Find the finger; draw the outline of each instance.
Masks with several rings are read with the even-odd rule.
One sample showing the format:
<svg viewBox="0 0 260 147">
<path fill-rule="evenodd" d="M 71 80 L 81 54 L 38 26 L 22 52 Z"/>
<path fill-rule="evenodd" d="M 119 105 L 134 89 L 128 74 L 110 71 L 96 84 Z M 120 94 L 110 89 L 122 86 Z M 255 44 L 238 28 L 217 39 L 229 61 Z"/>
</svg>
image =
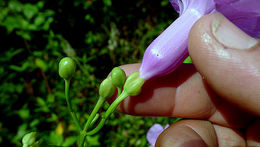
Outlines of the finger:
<svg viewBox="0 0 260 147">
<path fill-rule="evenodd" d="M 174 72 L 164 77 L 156 78 L 146 82 L 143 87 L 141 92 L 138 96 L 126 98 L 119 108 L 119 110 L 125 113 L 136 115 L 164 116 L 179 116 L 181 117 L 186 116 L 198 118 L 206 118 L 210 116 L 215 110 L 213 105 L 210 101 L 205 91 L 200 91 L 204 85 L 195 84 L 198 83 L 202 84 L 200 75 L 196 71 L 193 65 L 185 64 L 178 69 Z M 127 65 L 120 67 L 125 70 L 127 75 L 131 75 L 131 72 L 137 71 L 140 65 L 138 63 L 133 65 Z M 198 101 L 197 97 L 201 97 L 199 101 Z M 190 98 L 192 94 L 194 98 Z"/>
<path fill-rule="evenodd" d="M 250 37 L 240 30 L 222 15 L 218 13 L 206 16 L 196 22 L 190 32 L 189 39 L 189 53 L 196 68 L 205 79 L 209 85 L 216 93 L 230 102 L 249 112 L 260 116 L 260 57 L 260 48 L 258 40 Z"/>
<path fill-rule="evenodd" d="M 245 141 L 240 132 L 237 131 L 232 129 L 211 124 L 209 121 L 197 120 L 182 120 L 178 122 L 171 125 L 170 127 L 163 131 L 163 132 L 158 138 L 156 142 L 156 146 L 162 147 L 183 146 L 208 146 L 212 147 L 219 146 L 245 146 Z"/>
<path fill-rule="evenodd" d="M 155 116 L 172 116 L 185 118 L 208 119 L 213 122 L 219 124 L 226 126 L 239 128 L 247 125 L 251 121 L 253 117 L 249 115 L 243 111 L 232 105 L 224 101 L 210 89 L 207 86 L 200 75 L 195 69 L 193 65 L 189 64 L 183 64 L 181 67 L 169 75 L 148 81 L 145 84 L 140 95 L 135 97 L 128 97 L 122 102 L 118 108 L 119 111 L 130 114 L 134 115 Z M 121 68 L 125 70 L 127 76 L 133 72 L 138 71 L 140 64 L 123 65 Z"/>
</svg>

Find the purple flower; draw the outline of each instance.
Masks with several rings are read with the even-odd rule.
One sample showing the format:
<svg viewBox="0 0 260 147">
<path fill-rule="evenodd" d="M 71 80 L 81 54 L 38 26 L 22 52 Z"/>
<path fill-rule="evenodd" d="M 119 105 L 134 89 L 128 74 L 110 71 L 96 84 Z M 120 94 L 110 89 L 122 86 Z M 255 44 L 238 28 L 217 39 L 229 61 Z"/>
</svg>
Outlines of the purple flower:
<svg viewBox="0 0 260 147">
<path fill-rule="evenodd" d="M 251 36 L 254 37 L 260 37 L 260 1 L 258 0 L 215 0 L 216 10 L 220 12 L 236 25 L 241 29 Z"/>
<path fill-rule="evenodd" d="M 167 128 L 169 127 L 169 124 L 167 124 L 164 128 L 159 124 L 155 124 L 148 130 L 147 135 L 147 139 L 150 144 L 151 144 L 150 147 L 154 147 L 157 139 L 162 132 Z"/>
<path fill-rule="evenodd" d="M 260 0 L 169 0 L 174 8 L 181 16 L 177 19 L 162 33 L 149 45 L 145 52 L 140 69 L 140 77 L 147 80 L 153 77 L 159 76 L 163 76 L 171 72 L 177 68 L 185 59 L 188 55 L 187 45 L 188 41 L 188 35 L 190 30 L 193 25 L 198 19 L 204 15 L 218 11 L 225 15 L 229 19 L 248 34 L 254 37 L 260 37 L 260 10 L 259 8 L 260 4 Z"/>
</svg>

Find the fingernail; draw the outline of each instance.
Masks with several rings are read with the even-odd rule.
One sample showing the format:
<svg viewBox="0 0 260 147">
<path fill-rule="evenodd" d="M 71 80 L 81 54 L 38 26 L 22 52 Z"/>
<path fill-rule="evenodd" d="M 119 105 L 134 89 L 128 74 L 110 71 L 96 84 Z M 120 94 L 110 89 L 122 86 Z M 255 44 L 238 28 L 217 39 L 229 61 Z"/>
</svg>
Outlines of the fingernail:
<svg viewBox="0 0 260 147">
<path fill-rule="evenodd" d="M 258 42 L 257 40 L 251 37 L 245 33 L 236 26 L 220 13 L 216 13 L 213 18 L 212 25 L 212 32 L 213 34 L 220 43 L 227 47 L 231 48 L 244 50 L 249 49 L 256 45 Z"/>
<path fill-rule="evenodd" d="M 198 133 L 197 133 L 192 129 L 190 127 L 184 126 L 178 126 L 176 127 L 170 127 L 165 130 L 164 131 L 158 138 L 155 145 L 157 147 L 157 146 L 162 147 L 189 147 L 193 146 L 202 147 L 206 147 L 207 145 Z"/>
</svg>

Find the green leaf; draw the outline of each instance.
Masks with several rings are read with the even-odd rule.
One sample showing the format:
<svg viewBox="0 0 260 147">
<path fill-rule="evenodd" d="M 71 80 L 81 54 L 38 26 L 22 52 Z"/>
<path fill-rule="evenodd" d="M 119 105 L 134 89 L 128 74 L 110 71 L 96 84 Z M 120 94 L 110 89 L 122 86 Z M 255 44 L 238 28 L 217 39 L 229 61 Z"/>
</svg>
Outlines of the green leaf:
<svg viewBox="0 0 260 147">
<path fill-rule="evenodd" d="M 52 145 L 61 146 L 63 142 L 63 136 L 55 133 L 56 132 L 51 132 L 49 138 L 49 140 L 48 140 L 51 146 Z"/>
<path fill-rule="evenodd" d="M 40 122 L 40 120 L 36 118 L 37 119 L 35 119 L 30 123 L 30 127 L 36 127 Z"/>
<path fill-rule="evenodd" d="M 184 61 L 183 63 L 192 63 L 192 61 L 189 55 Z"/>
<path fill-rule="evenodd" d="M 24 109 L 20 109 L 18 112 L 19 116 L 23 119 L 25 119 L 29 118 L 30 114 L 30 113 L 29 109 L 23 108 Z"/>
<path fill-rule="evenodd" d="M 43 26 L 43 30 L 47 31 L 48 29 L 49 31 L 50 25 L 54 20 L 52 17 L 50 18 L 48 18 L 44 24 Z"/>
<path fill-rule="evenodd" d="M 0 21 L 2 22 L 5 17 L 8 16 L 9 9 L 5 8 L 1 8 L 0 11 Z"/>
<path fill-rule="evenodd" d="M 77 140 L 77 136 L 69 136 L 71 137 L 67 137 L 63 143 L 62 146 L 72 146 Z"/>
<path fill-rule="evenodd" d="M 18 72 L 22 72 L 26 70 L 27 70 L 27 69 L 30 65 L 30 63 L 28 62 L 26 62 L 21 65 L 23 66 L 11 65 L 9 67 L 9 68 Z"/>
<path fill-rule="evenodd" d="M 45 61 L 39 58 L 36 58 L 35 62 L 36 66 L 40 68 L 43 72 L 46 72 L 48 68 L 48 66 L 45 62 Z"/>
<path fill-rule="evenodd" d="M 39 1 L 37 4 L 38 8 L 42 9 L 44 5 L 44 2 L 43 1 Z"/>
<path fill-rule="evenodd" d="M 26 40 L 31 40 L 31 36 L 30 32 L 18 31 L 16 31 L 16 33 L 19 37 L 20 36 Z"/>
<path fill-rule="evenodd" d="M 22 11 L 23 7 L 23 6 L 19 1 L 15 1 L 13 0 L 9 2 L 8 5 L 8 6 L 10 9 L 15 11 L 18 12 Z"/>
<path fill-rule="evenodd" d="M 19 22 L 23 20 L 23 18 L 21 16 L 11 17 L 12 16 L 8 17 L 2 22 L 1 21 L 1 25 L 6 27 L 8 33 L 11 33 L 14 29 L 22 27 L 21 26 Z"/>
<path fill-rule="evenodd" d="M 34 19 L 34 24 L 38 26 L 43 24 L 45 21 L 45 17 L 43 15 L 39 15 L 35 17 L 37 18 Z"/>
<path fill-rule="evenodd" d="M 25 123 L 23 124 L 21 124 L 18 128 L 18 130 L 15 137 L 14 136 L 13 140 L 21 141 L 22 137 L 27 133 L 26 128 L 27 130 L 27 124 Z"/>
<path fill-rule="evenodd" d="M 38 13 L 38 9 L 35 5 L 29 4 L 25 4 L 23 8 L 24 8 L 23 12 L 25 16 L 28 20 L 32 19 L 32 17 Z"/>
<path fill-rule="evenodd" d="M 39 97 L 37 97 L 37 103 L 39 104 L 40 108 L 41 111 L 45 112 L 49 112 L 49 109 L 44 99 L 43 99 Z"/>
<path fill-rule="evenodd" d="M 100 146 L 99 137 L 101 136 L 98 135 L 94 135 L 96 136 L 88 136 L 86 137 L 87 143 L 88 145 L 93 146 Z"/>
<path fill-rule="evenodd" d="M 60 39 L 62 48 L 65 53 L 69 56 L 71 57 L 75 57 L 76 56 L 76 52 L 75 51 L 71 46 L 69 42 L 65 39 L 61 37 Z"/>
<path fill-rule="evenodd" d="M 45 102 L 42 98 L 38 97 L 37 97 L 37 101 L 39 105 L 44 106 L 47 104 Z"/>
<path fill-rule="evenodd" d="M 0 61 L 4 61 L 2 62 L 7 61 L 9 61 L 16 55 L 20 54 L 24 49 L 22 48 L 17 49 L 11 48 L 9 51 L 11 52 L 6 52 L 5 57 L 7 58 L 3 58 L 7 60 L 4 60 L 0 59 Z"/>
<path fill-rule="evenodd" d="M 163 7 L 168 5 L 169 4 L 169 0 L 162 0 L 161 2 L 161 6 L 163 6 Z"/>
<path fill-rule="evenodd" d="M 103 1 L 106 7 L 107 6 L 109 6 L 107 7 L 112 6 L 112 1 L 110 0 L 103 0 Z"/>
<path fill-rule="evenodd" d="M 50 122 L 57 122 L 58 120 L 58 118 L 56 114 L 54 112 L 53 114 L 52 112 L 51 117 L 47 118 L 47 121 Z"/>
</svg>

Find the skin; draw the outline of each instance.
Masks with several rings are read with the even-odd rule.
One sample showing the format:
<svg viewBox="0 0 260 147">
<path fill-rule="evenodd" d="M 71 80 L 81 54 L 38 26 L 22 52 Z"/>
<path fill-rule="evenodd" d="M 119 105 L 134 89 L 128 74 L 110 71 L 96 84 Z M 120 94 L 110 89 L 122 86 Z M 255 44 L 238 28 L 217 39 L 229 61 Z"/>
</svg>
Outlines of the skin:
<svg viewBox="0 0 260 147">
<path fill-rule="evenodd" d="M 212 147 L 217 146 L 260 146 L 260 57 L 260 47 L 259 43 L 247 50 L 239 50 L 234 48 L 230 48 L 222 44 L 216 39 L 212 33 L 211 22 L 217 14 L 211 14 L 201 18 L 200 20 L 196 22 L 191 31 L 189 37 L 189 52 L 194 64 L 184 64 L 175 71 L 168 75 L 163 77 L 154 78 L 146 82 L 139 96 L 131 97 L 126 98 L 118 107 L 118 111 L 129 114 L 144 116 L 158 116 L 181 117 L 185 119 L 173 124 L 162 133 L 157 140 L 156 146 L 160 147 L 177 146 L 208 146 Z M 138 71 L 140 64 L 132 64 L 120 67 L 129 75 L 133 72 Z M 223 54 L 219 54 L 219 52 L 224 52 L 232 55 L 228 57 Z M 210 41 L 205 40 L 205 34 Z"/>
</svg>

